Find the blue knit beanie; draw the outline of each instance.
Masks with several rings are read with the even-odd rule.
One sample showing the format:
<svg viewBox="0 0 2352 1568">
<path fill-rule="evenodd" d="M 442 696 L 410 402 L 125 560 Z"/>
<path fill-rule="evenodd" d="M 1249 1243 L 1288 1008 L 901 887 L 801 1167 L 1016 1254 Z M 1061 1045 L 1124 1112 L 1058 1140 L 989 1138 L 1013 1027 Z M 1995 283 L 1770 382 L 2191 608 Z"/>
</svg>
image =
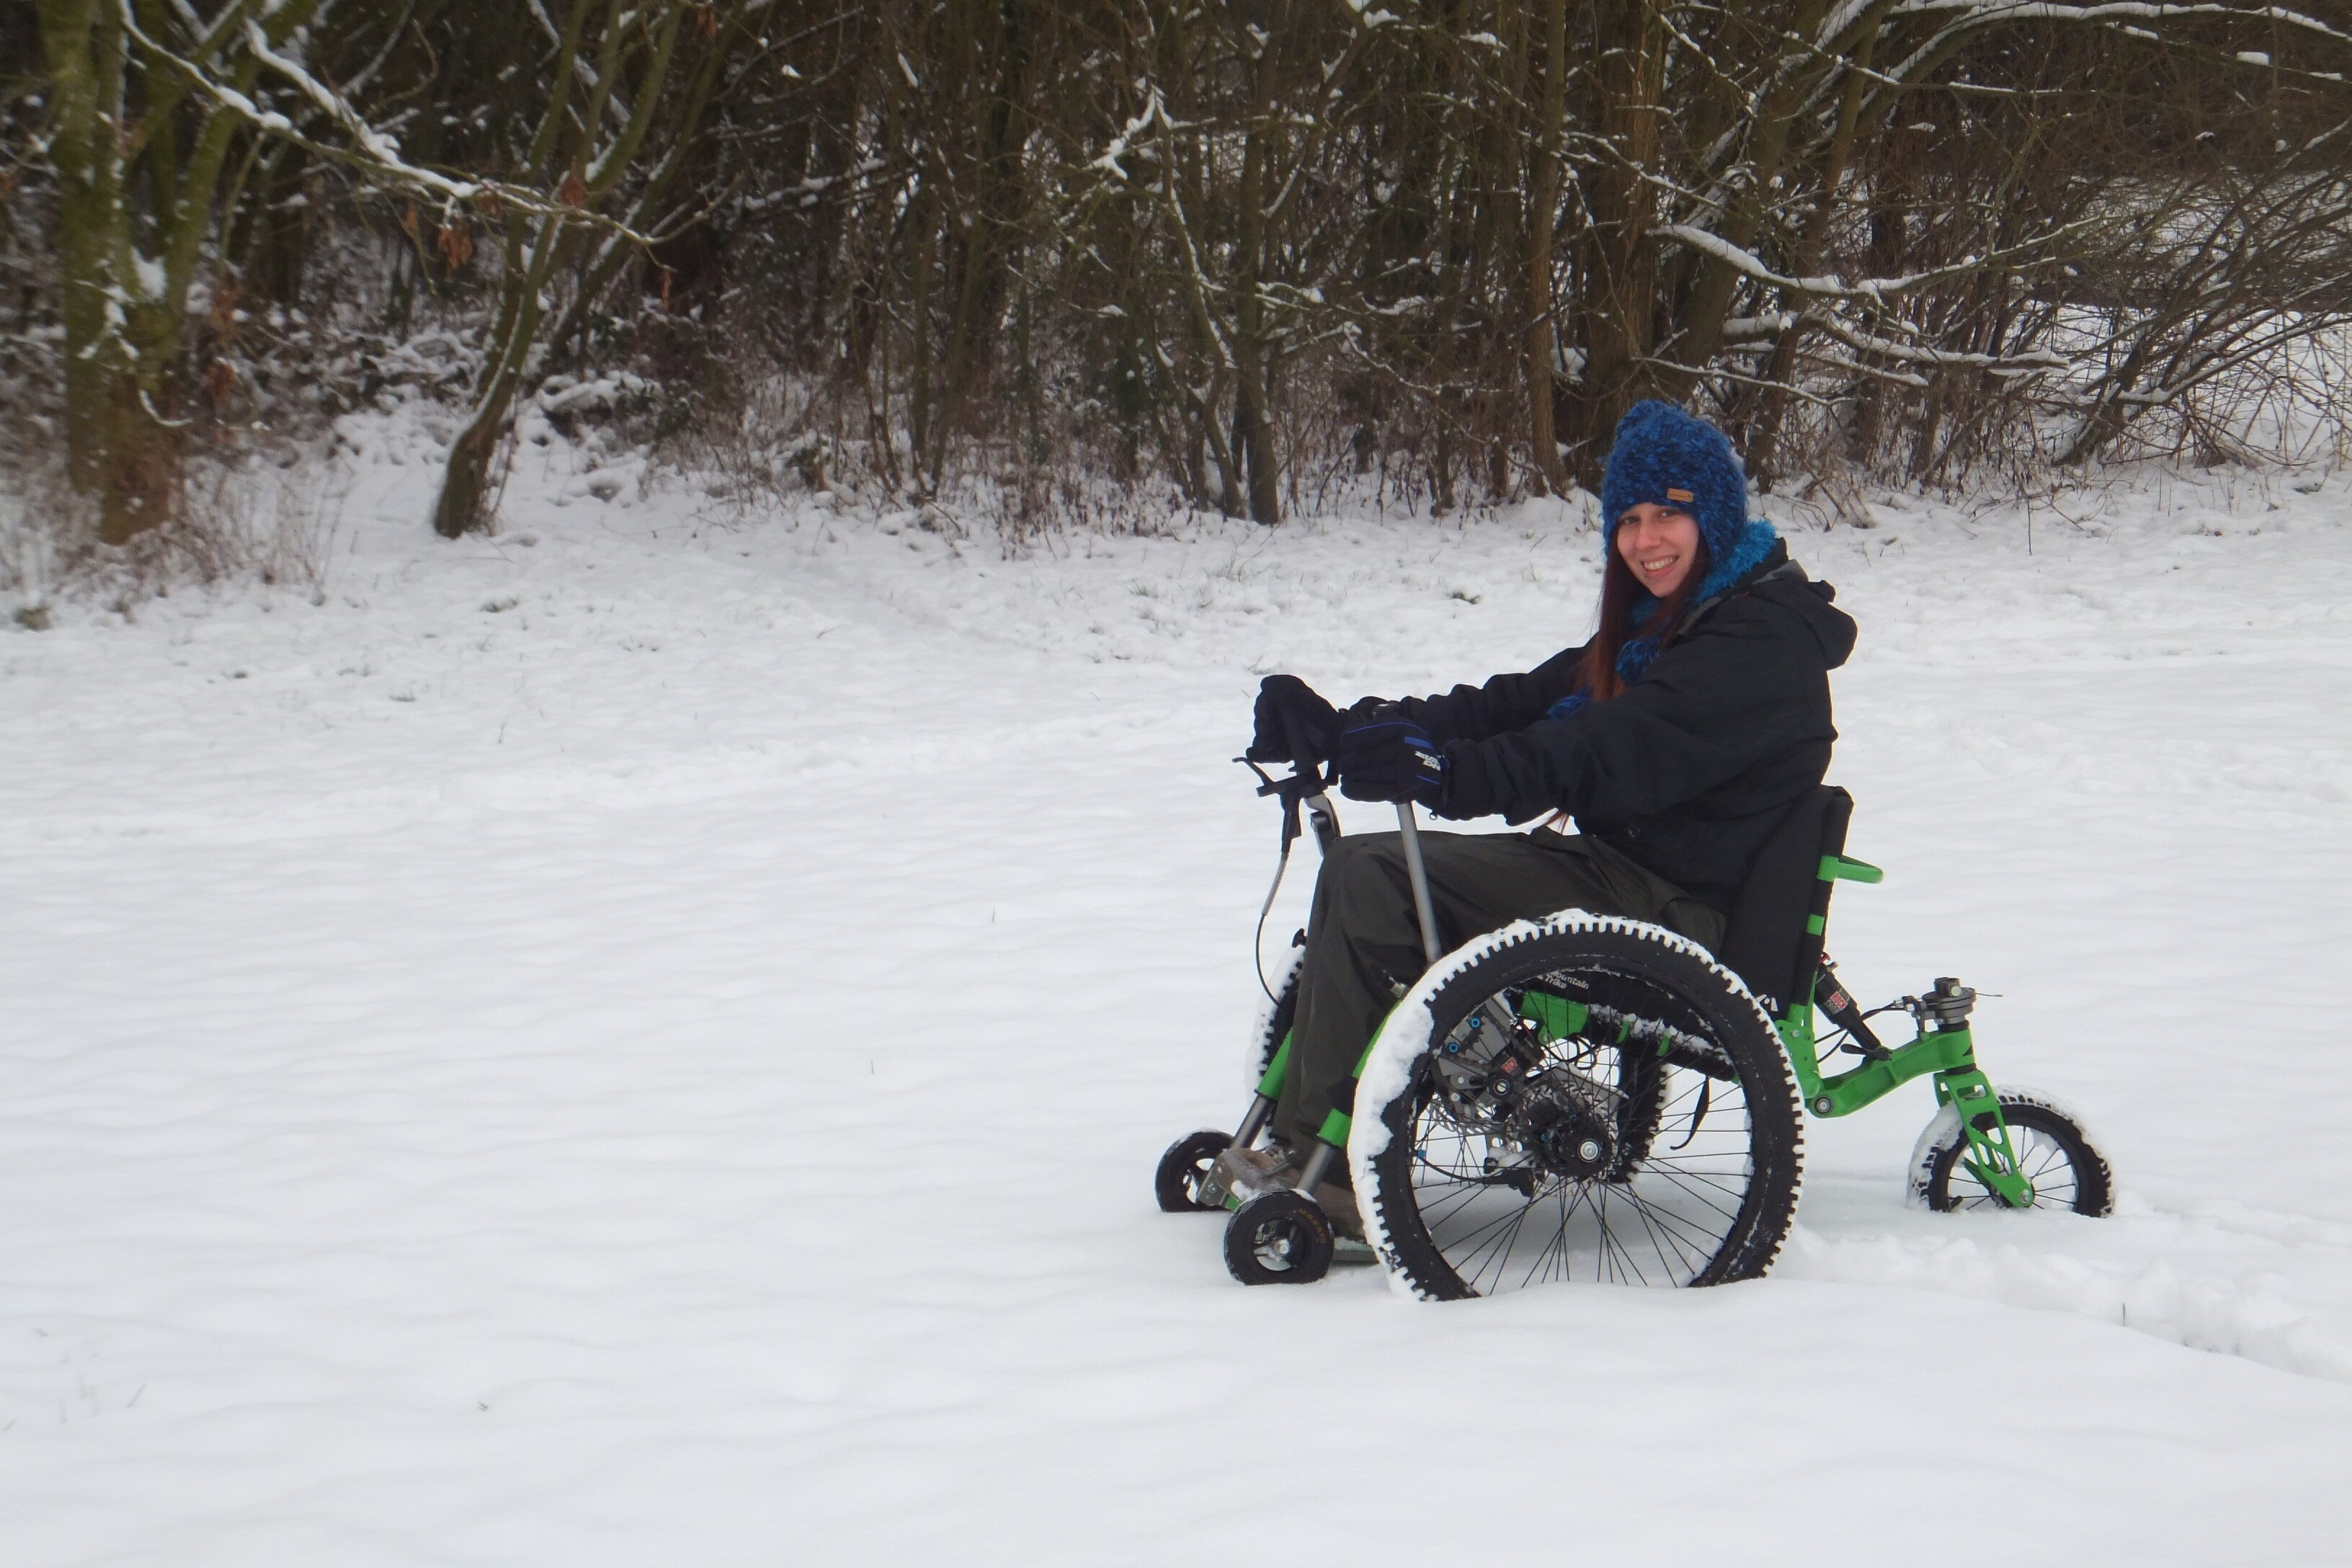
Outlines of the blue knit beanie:
<svg viewBox="0 0 2352 1568">
<path fill-rule="evenodd" d="M 1664 402 L 1650 400 L 1638 403 L 1619 421 L 1607 463 L 1601 495 L 1603 549 L 1613 550 L 1616 526 L 1629 509 L 1642 502 L 1675 507 L 1693 515 L 1707 551 L 1710 568 L 1695 598 L 1702 602 L 1723 591 L 1763 560 L 1779 538 L 1769 522 L 1748 520 L 1744 470 L 1727 438 L 1714 426 Z"/>
</svg>

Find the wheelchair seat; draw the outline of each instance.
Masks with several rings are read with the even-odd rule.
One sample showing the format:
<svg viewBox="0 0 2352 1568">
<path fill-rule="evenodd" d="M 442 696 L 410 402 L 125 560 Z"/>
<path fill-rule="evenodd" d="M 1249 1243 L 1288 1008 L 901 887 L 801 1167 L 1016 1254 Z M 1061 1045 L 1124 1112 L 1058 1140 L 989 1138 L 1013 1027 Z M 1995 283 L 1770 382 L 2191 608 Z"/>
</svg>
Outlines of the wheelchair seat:
<svg viewBox="0 0 2352 1568">
<path fill-rule="evenodd" d="M 1753 862 L 1728 912 L 1725 937 L 1717 956 L 1778 1019 L 1808 995 L 1822 961 L 1828 903 L 1834 879 L 1823 873 L 1823 858 L 1842 855 L 1853 806 L 1852 797 L 1842 787 L 1817 784 L 1790 805 Z"/>
</svg>

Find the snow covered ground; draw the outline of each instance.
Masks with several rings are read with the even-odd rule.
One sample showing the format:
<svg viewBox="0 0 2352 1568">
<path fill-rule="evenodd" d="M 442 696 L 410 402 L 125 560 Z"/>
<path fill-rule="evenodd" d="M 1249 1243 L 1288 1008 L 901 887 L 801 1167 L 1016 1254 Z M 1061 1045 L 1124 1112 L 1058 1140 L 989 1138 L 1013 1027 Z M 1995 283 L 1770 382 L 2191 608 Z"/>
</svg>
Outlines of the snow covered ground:
<svg viewBox="0 0 2352 1568">
<path fill-rule="evenodd" d="M 2342 1020 L 2352 861 L 2352 484 L 2242 476 L 2124 483 L 2094 518 L 1965 517 L 1898 497 L 1872 529 L 1794 537 L 1864 627 L 1837 689 L 1857 852 L 1891 875 L 1841 893 L 1831 937 L 1847 979 L 1872 1002 L 1953 973 L 1988 992 L 1979 1033 L 1990 1071 L 2074 1102 L 2117 1167 L 2118 1216 L 1927 1216 L 1901 1207 L 1900 1163 L 1930 1109 L 1924 1084 L 1848 1122 L 1811 1123 L 1800 1230 L 1769 1280 L 1705 1293 L 1565 1289 L 1441 1308 L 1403 1302 L 1364 1269 L 1303 1289 L 1243 1290 L 1218 1262 L 1216 1219 L 1157 1214 L 1149 1171 L 1171 1137 L 1238 1114 L 1252 928 L 1275 822 L 1233 764 L 1258 674 L 1291 668 L 1337 696 L 1434 688 L 1533 661 L 1584 631 L 1595 574 L 1581 519 L 1549 503 L 1474 523 L 1193 524 L 1168 539 L 1072 539 L 1024 562 L 890 515 L 730 516 L 673 484 L 590 482 L 556 449 L 516 475 L 502 537 L 445 546 L 424 534 L 433 454 L 410 425 L 361 425 L 323 605 L 282 589 L 153 602 L 131 623 L 68 605 L 50 632 L 0 632 L 0 1551 L 7 1564 L 1690 1563 L 2330 1563 L 2346 1560 L 2338 1498 L 2352 1464 L 2352 1070 Z"/>
</svg>

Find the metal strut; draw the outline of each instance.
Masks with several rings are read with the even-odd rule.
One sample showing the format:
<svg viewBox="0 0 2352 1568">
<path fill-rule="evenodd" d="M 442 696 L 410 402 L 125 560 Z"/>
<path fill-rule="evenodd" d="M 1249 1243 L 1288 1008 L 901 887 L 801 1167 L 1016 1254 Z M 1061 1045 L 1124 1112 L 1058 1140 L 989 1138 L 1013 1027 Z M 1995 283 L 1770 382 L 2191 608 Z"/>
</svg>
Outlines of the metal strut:
<svg viewBox="0 0 2352 1568">
<path fill-rule="evenodd" d="M 1409 800 L 1396 802 L 1399 829 L 1426 962 L 1433 967 L 1442 956 L 1413 804 Z"/>
</svg>

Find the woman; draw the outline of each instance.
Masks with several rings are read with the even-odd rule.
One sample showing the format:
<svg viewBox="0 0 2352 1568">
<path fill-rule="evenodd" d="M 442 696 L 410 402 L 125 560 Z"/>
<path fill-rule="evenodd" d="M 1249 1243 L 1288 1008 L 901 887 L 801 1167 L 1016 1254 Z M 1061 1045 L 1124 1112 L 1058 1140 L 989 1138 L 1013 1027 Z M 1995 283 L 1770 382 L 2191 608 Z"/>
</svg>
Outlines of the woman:
<svg viewBox="0 0 2352 1568">
<path fill-rule="evenodd" d="M 1827 675 L 1851 653 L 1856 630 L 1828 584 L 1810 582 L 1769 523 L 1748 518 L 1744 472 L 1723 434 L 1665 403 L 1643 402 L 1619 423 L 1602 488 L 1604 575 L 1596 636 L 1531 670 L 1424 699 L 1361 701 L 1343 714 L 1293 676 L 1268 677 L 1257 700 L 1254 760 L 1290 760 L 1289 731 L 1330 759 L 1344 795 L 1368 801 L 1413 800 L 1441 817 L 1552 818 L 1528 835 L 1423 835 L 1422 843 L 1439 937 L 1448 947 L 1510 921 L 1572 907 L 1660 923 L 1712 948 L 1721 942 L 1728 904 L 1784 808 L 1823 778 L 1834 737 Z M 1324 861 L 1313 901 L 1277 1134 L 1294 1149 L 1307 1149 L 1402 982 L 1423 969 L 1418 924 L 1396 834 L 1343 837 Z"/>
</svg>

